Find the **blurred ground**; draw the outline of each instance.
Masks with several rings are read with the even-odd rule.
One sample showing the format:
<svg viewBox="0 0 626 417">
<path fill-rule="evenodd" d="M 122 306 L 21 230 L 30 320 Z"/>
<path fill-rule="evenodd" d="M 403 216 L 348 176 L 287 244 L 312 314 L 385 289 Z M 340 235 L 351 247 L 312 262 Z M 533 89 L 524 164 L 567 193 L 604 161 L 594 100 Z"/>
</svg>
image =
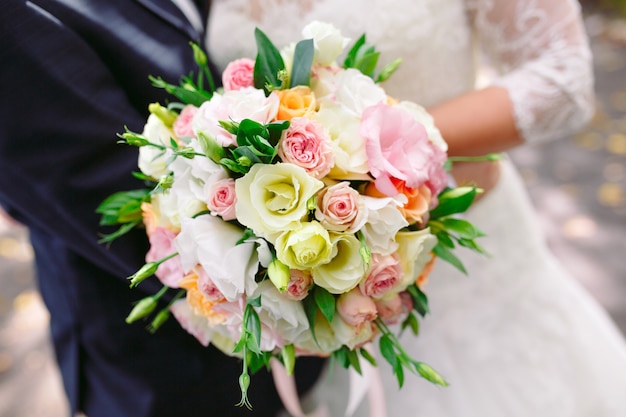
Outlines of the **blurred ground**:
<svg viewBox="0 0 626 417">
<path fill-rule="evenodd" d="M 578 135 L 544 145 L 516 150 L 512 154 L 526 181 L 553 250 L 571 272 L 605 307 L 626 334 L 626 29 L 626 20 L 604 17 L 588 12 L 586 22 L 592 41 L 596 72 L 597 114 L 590 126 Z M 32 248 L 27 244 L 27 230 L 0 217 L 0 417 L 58 417 L 67 415 L 67 408 L 48 339 L 47 313 L 35 288 L 33 277 Z"/>
</svg>

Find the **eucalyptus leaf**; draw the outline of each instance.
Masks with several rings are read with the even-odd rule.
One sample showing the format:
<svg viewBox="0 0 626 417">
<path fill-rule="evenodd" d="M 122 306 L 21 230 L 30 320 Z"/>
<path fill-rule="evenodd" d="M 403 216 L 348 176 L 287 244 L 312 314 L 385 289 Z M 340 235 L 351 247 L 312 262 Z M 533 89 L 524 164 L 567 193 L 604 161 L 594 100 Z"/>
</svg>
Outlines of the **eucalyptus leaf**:
<svg viewBox="0 0 626 417">
<path fill-rule="evenodd" d="M 279 50 L 275 46 L 269 39 L 260 29 L 255 28 L 255 37 L 258 51 L 254 68 L 254 86 L 259 89 L 263 89 L 268 96 L 271 91 L 267 88 L 267 84 L 278 88 L 282 83 L 278 76 L 278 72 L 285 70 L 285 65 Z"/>
<path fill-rule="evenodd" d="M 313 39 L 306 39 L 297 43 L 295 49 L 293 59 L 293 65 L 291 73 L 290 88 L 300 85 L 305 86 L 310 86 L 310 76 L 314 53 L 314 44 Z"/>
</svg>

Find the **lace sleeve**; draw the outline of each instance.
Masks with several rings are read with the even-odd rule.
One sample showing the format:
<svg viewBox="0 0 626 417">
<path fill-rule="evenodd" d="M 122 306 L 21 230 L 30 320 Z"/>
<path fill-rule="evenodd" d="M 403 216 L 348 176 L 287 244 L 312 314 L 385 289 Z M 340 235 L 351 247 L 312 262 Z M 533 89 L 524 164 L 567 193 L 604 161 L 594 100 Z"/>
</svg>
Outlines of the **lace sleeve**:
<svg viewBox="0 0 626 417">
<path fill-rule="evenodd" d="M 527 142 L 535 142 L 564 136 L 580 128 L 592 116 L 594 107 L 592 61 L 587 38 L 582 23 L 580 7 L 575 0 L 472 0 L 469 7 L 481 48 L 500 75 L 492 82 L 507 89 L 513 104 L 518 131 Z"/>
</svg>

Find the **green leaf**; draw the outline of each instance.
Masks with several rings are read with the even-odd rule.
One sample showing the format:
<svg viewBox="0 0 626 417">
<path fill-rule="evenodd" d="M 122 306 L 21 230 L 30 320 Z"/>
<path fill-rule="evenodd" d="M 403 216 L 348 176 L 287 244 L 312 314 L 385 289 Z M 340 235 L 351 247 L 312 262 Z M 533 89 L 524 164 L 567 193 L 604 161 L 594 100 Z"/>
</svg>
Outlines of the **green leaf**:
<svg viewBox="0 0 626 417">
<path fill-rule="evenodd" d="M 371 355 L 369 351 L 368 351 L 364 348 L 360 348 L 359 353 L 360 351 L 361 356 L 373 366 L 376 367 L 377 365 L 376 359 Z"/>
<path fill-rule="evenodd" d="M 334 351 L 332 354 L 335 360 L 343 367 L 347 369 L 350 365 L 350 361 L 348 357 L 349 349 L 344 344 L 342 347 Z"/>
<path fill-rule="evenodd" d="M 438 243 L 433 249 L 433 253 L 440 258 L 445 261 L 449 263 L 465 274 L 468 274 L 464 266 L 458 257 L 451 252 L 450 250 L 440 243 Z"/>
<path fill-rule="evenodd" d="M 237 245 L 244 243 L 247 240 L 255 236 L 254 232 L 252 229 L 248 228 L 246 228 L 243 233 L 241 238 L 236 242 L 236 246 Z"/>
<path fill-rule="evenodd" d="M 210 100 L 212 95 L 208 92 L 201 90 L 192 89 L 177 86 L 166 82 L 160 77 L 148 76 L 154 87 L 161 88 L 170 94 L 174 95 L 184 103 L 193 105 L 199 107 L 206 101 Z"/>
<path fill-rule="evenodd" d="M 282 135 L 283 131 L 287 129 L 290 125 L 290 121 L 278 121 L 267 124 L 266 127 L 269 133 L 269 141 L 271 146 L 275 147 L 278 143 Z"/>
<path fill-rule="evenodd" d="M 100 239 L 99 239 L 98 243 L 109 243 L 122 236 L 130 231 L 138 225 L 142 221 L 138 220 L 136 221 L 127 223 L 118 228 L 115 232 L 108 234 L 102 234 Z"/>
<path fill-rule="evenodd" d="M 277 87 L 282 84 L 278 77 L 278 72 L 285 69 L 284 62 L 279 51 L 264 33 L 256 27 L 255 32 L 255 37 L 258 51 L 254 68 L 254 86 L 259 89 L 263 89 L 269 96 L 269 90 L 266 85 Z"/>
<path fill-rule="evenodd" d="M 357 69 L 365 75 L 370 76 L 368 77 L 373 77 L 380 54 L 381 53 L 375 52 L 370 52 L 365 55 L 358 61 L 357 65 Z"/>
<path fill-rule="evenodd" d="M 258 353 L 252 352 L 248 352 L 248 364 L 250 368 L 251 373 L 253 374 L 264 368 L 269 368 L 270 359 L 272 358 L 272 352 L 262 352 Z"/>
<path fill-rule="evenodd" d="M 445 189 L 438 197 L 439 204 L 430 212 L 430 219 L 436 219 L 453 214 L 465 212 L 472 204 L 477 193 L 477 187 L 460 187 L 453 189 Z"/>
<path fill-rule="evenodd" d="M 261 307 L 261 295 L 257 296 L 259 297 L 253 298 L 247 298 L 246 300 L 247 304 L 253 307 Z"/>
<path fill-rule="evenodd" d="M 366 35 L 362 34 L 348 52 L 344 61 L 344 68 L 354 68 L 356 61 L 358 52 L 365 43 L 366 39 Z"/>
<path fill-rule="evenodd" d="M 134 222 L 142 219 L 141 204 L 145 201 L 149 201 L 150 190 L 146 189 L 140 189 L 138 190 L 125 191 L 115 193 L 105 199 L 96 209 L 96 213 L 101 214 L 100 225 L 111 225 Z"/>
<path fill-rule="evenodd" d="M 440 220 L 441 224 L 447 229 L 452 231 L 456 233 L 461 237 L 467 239 L 473 239 L 485 236 L 485 234 L 474 226 L 473 224 L 466 220 L 454 218 L 445 218 Z"/>
<path fill-rule="evenodd" d="M 315 332 L 315 322 L 318 309 L 313 296 L 310 292 L 309 295 L 302 300 L 303 307 L 305 312 L 314 341 L 318 344 Z"/>
<path fill-rule="evenodd" d="M 401 326 L 403 332 L 406 328 L 410 328 L 414 335 L 418 337 L 419 331 L 419 322 L 418 320 L 412 312 L 410 312 L 402 323 Z"/>
<path fill-rule="evenodd" d="M 439 243 L 448 248 L 454 248 L 455 246 L 454 242 L 447 231 L 443 230 L 441 230 L 435 234 L 437 238 Z"/>
<path fill-rule="evenodd" d="M 293 344 L 288 344 L 283 347 L 281 351 L 282 361 L 288 375 L 293 375 L 295 364 L 296 357 L 295 356 L 295 348 Z"/>
<path fill-rule="evenodd" d="M 251 337 L 249 337 L 247 342 L 247 346 L 251 351 L 256 353 L 260 353 L 261 330 L 261 326 L 260 319 L 256 311 L 252 306 L 253 305 L 248 304 L 244 313 L 246 330 L 249 332 Z"/>
<path fill-rule="evenodd" d="M 348 349 L 347 351 L 347 355 L 350 365 L 354 368 L 357 373 L 362 374 L 361 366 L 360 363 L 357 351 Z"/>
<path fill-rule="evenodd" d="M 407 290 L 411 296 L 413 301 L 415 311 L 423 317 L 429 313 L 428 299 L 425 293 L 422 292 L 417 285 L 414 284 L 407 287 Z"/>
<path fill-rule="evenodd" d="M 394 374 L 396 375 L 398 383 L 399 388 L 402 388 L 404 381 L 405 378 L 403 366 L 401 361 L 397 361 L 396 365 L 394 368 Z"/>
<path fill-rule="evenodd" d="M 457 240 L 460 245 L 462 246 L 470 249 L 484 255 L 489 256 L 489 253 L 472 239 L 464 239 L 462 238 Z"/>
<path fill-rule="evenodd" d="M 329 323 L 332 323 L 334 316 L 335 312 L 336 300 L 334 296 L 322 287 L 316 286 L 313 292 L 314 299 L 317 306 Z"/>
<path fill-rule="evenodd" d="M 295 48 L 293 60 L 293 65 L 291 73 L 290 88 L 300 85 L 309 86 L 310 82 L 311 65 L 312 65 L 314 53 L 314 43 L 312 39 L 306 39 L 297 43 Z"/>
<path fill-rule="evenodd" d="M 389 336 L 386 334 L 380 337 L 379 346 L 381 354 L 390 365 L 394 370 L 398 361 L 393 343 Z"/>
</svg>

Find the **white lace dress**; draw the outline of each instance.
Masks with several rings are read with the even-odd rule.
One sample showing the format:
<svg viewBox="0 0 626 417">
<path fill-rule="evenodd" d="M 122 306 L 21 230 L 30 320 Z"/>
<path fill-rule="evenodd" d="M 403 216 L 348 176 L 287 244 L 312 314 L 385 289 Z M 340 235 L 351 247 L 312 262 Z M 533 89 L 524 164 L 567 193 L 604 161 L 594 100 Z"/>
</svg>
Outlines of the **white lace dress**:
<svg viewBox="0 0 626 417">
<path fill-rule="evenodd" d="M 423 322 L 420 337 L 403 337 L 403 342 L 413 356 L 434 366 L 451 384 L 446 388 L 437 388 L 409 374 L 401 391 L 385 362 L 381 367 L 389 416 L 512 417 L 626 417 L 626 343 L 600 306 L 564 271 L 549 252 L 525 191 L 513 166 L 505 160 L 499 184 L 467 214 L 470 220 L 489 235 L 481 243 L 494 255 L 489 260 L 472 253 L 459 251 L 471 276 L 465 277 L 440 261 L 427 286 L 432 312 Z M 591 60 L 577 2 L 566 0 L 360 0 L 356 1 L 214 0 L 208 46 L 218 65 L 223 66 L 234 58 L 255 55 L 253 29 L 257 25 L 280 47 L 300 37 L 301 27 L 315 19 L 332 23 L 355 40 L 364 31 L 381 52 L 383 64 L 401 56 L 404 63 L 384 87 L 392 95 L 430 106 L 476 87 L 477 45 L 500 75 L 492 82 L 507 88 L 514 105 L 517 127 L 528 143 L 565 136 L 579 127 L 593 112 Z M 335 372 L 333 379 L 325 378 L 313 398 L 329 404 L 332 416 L 342 416 L 347 402 L 347 378 L 343 372 Z M 363 406 L 357 415 L 366 415 Z"/>
</svg>

